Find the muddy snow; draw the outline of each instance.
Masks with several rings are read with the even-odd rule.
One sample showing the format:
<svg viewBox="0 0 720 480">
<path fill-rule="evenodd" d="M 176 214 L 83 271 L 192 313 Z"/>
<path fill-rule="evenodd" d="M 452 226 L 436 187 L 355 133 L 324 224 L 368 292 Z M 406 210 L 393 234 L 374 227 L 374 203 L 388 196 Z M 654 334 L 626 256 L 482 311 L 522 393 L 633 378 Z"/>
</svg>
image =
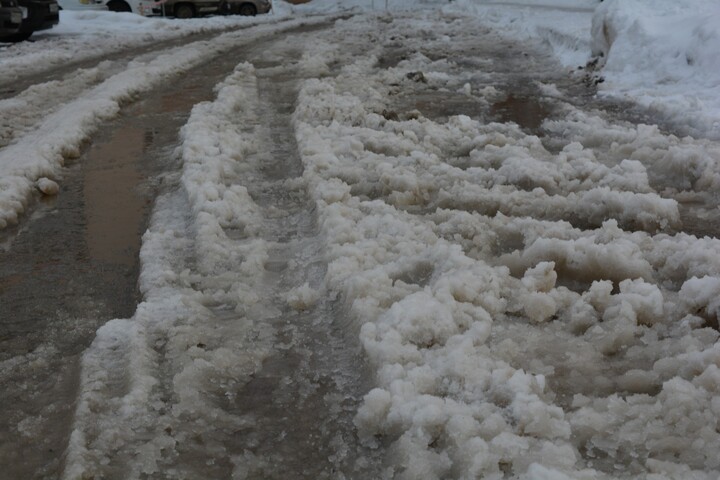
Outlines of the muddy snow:
<svg viewBox="0 0 720 480">
<path fill-rule="evenodd" d="M 671 130 L 627 117 L 620 105 L 601 102 L 581 76 L 560 65 L 545 46 L 511 39 L 478 20 L 449 11 L 350 14 L 238 51 L 239 34 L 223 33 L 213 45 L 213 55 L 232 55 L 234 68 L 216 87 L 214 99 L 194 105 L 170 157 L 178 166 L 156 176 L 160 188 L 139 253 L 141 302 L 132 316 L 104 322 L 81 357 L 69 434 L 59 469 L 63 478 L 197 479 L 201 478 L 594 479 L 714 479 L 720 475 L 719 388 L 720 241 L 717 237 L 720 146 L 711 140 L 677 136 Z M 207 43 L 193 43 L 116 74 L 100 66 L 81 72 L 91 94 L 53 105 L 47 117 L 27 115 L 28 126 L 0 132 L 3 162 L 24 144 L 38 145 L 16 169 L 23 181 L 2 192 L 3 222 L 21 221 L 36 178 L 59 172 L 67 150 L 79 149 L 102 120 L 167 76 L 181 74 L 201 62 Z M 45 86 L 0 103 L 0 113 L 45 100 Z M 77 111 L 78 127 L 58 121 Z M 40 418 L 19 423 L 24 430 Z"/>
</svg>

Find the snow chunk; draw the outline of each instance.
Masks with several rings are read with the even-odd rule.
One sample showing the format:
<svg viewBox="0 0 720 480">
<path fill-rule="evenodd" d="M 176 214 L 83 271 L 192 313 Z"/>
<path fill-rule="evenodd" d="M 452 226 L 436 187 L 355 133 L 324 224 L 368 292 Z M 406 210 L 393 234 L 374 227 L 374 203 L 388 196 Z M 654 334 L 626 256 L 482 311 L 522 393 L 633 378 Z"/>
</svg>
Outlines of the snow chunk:
<svg viewBox="0 0 720 480">
<path fill-rule="evenodd" d="M 48 196 L 55 195 L 59 194 L 59 185 L 55 182 L 45 177 L 44 177 L 37 180 L 36 184 L 39 191 Z"/>
<path fill-rule="evenodd" d="M 288 292 L 285 297 L 289 306 L 298 311 L 302 311 L 310 309 L 320 297 L 320 291 L 311 287 L 307 281 L 304 284 Z"/>
</svg>

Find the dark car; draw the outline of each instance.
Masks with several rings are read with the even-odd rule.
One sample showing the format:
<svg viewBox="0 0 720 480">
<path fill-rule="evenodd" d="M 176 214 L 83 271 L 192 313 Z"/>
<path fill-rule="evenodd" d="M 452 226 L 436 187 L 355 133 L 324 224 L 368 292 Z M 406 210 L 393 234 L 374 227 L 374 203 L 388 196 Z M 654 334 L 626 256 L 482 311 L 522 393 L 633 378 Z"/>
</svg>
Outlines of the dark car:
<svg viewBox="0 0 720 480">
<path fill-rule="evenodd" d="M 22 10 L 19 8 L 16 0 L 0 0 L 0 42 L 6 37 L 8 37 L 17 33 L 22 23 Z"/>
<path fill-rule="evenodd" d="M 270 0 L 166 0 L 164 1 L 160 0 L 153 9 L 154 14 L 170 16 L 183 19 L 196 17 L 208 14 L 229 14 L 252 15 L 269 12 L 272 8 Z"/>
<path fill-rule="evenodd" d="M 56 0 L 17 0 L 22 13 L 22 21 L 17 33 L 0 38 L 0 40 L 14 42 L 22 41 L 27 39 L 36 31 L 45 30 L 51 28 L 59 23 L 59 8 Z"/>
</svg>

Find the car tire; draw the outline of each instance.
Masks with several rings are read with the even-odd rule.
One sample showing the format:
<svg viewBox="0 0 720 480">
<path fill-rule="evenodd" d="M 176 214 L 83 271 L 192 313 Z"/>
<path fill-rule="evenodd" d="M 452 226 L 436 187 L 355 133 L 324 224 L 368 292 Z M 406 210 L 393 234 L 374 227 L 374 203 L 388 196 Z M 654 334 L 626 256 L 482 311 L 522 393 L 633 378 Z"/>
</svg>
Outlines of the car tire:
<svg viewBox="0 0 720 480">
<path fill-rule="evenodd" d="M 245 3 L 240 5 L 238 13 L 243 16 L 254 16 L 257 14 L 257 10 L 255 6 L 251 4 L 247 3 Z"/>
<path fill-rule="evenodd" d="M 180 4 L 175 6 L 174 16 L 178 19 L 188 19 L 192 18 L 196 15 L 192 6 L 188 4 Z"/>
<path fill-rule="evenodd" d="M 132 12 L 130 5 L 126 2 L 122 0 L 113 0 L 107 4 L 108 10 L 115 12 Z"/>
</svg>

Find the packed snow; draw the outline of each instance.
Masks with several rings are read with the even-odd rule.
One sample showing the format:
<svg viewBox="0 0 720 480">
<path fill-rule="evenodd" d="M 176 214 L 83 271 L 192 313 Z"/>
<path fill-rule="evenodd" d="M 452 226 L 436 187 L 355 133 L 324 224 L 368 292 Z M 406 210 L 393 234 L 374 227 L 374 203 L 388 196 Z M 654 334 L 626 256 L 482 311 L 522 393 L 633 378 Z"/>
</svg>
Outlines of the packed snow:
<svg viewBox="0 0 720 480">
<path fill-rule="evenodd" d="M 714 141 L 719 117 L 714 5 L 703 1 L 704 15 L 688 14 L 688 0 L 650 11 L 650 2 L 528 1 L 502 4 L 463 0 L 410 13 L 411 2 L 364 2 L 314 1 L 307 5 L 279 5 L 275 14 L 301 17 L 283 26 L 269 24 L 178 47 L 129 63 L 122 72 L 106 71 L 102 65 L 78 73 L 89 90 L 41 115 L 29 113 L 27 130 L 0 130 L 0 227 L 16 222 L 36 190 L 55 195 L 64 159 L 74 157 L 101 122 L 116 115 L 126 101 L 199 64 L 204 56 L 230 51 L 248 36 L 271 36 L 320 12 L 347 13 L 310 42 L 283 41 L 284 49 L 300 52 L 292 62 L 270 50 L 260 66 L 243 62 L 216 88 L 217 99 L 194 106 L 176 153 L 181 171 L 168 173 L 142 244 L 140 286 L 144 298 L 133 317 L 108 321 L 84 355 L 79 397 L 63 477 L 197 478 L 198 472 L 224 472 L 237 479 L 269 475 L 271 462 L 236 443 L 239 433 L 258 427 L 259 418 L 243 414 L 243 390 L 276 354 L 298 347 L 279 333 L 286 322 L 298 331 L 323 321 L 329 302 L 343 315 L 331 325 L 353 334 L 369 367 L 368 388 L 359 392 L 351 436 L 336 435 L 328 462 L 351 473 L 377 466 L 377 479 L 716 479 L 720 474 L 720 332 L 720 242 L 717 233 L 720 148 Z M 492 115 L 492 107 L 512 97 L 518 78 L 497 69 L 500 57 L 478 57 L 475 42 L 499 45 L 517 40 L 523 52 L 555 52 L 526 65 L 546 73 L 534 86 L 552 110 L 536 132 Z M 653 125 L 635 124 L 574 102 L 564 87 L 549 83 L 602 53 L 593 73 L 603 76 L 601 95 L 626 96 L 703 136 L 682 138 Z M 292 212 L 270 202 L 266 165 L 290 134 L 303 171 L 276 181 L 298 207 L 307 201 L 312 234 L 305 239 Z M 274 74 L 294 96 L 289 131 L 264 124 L 259 89 Z M 0 102 L 0 112 L 19 112 L 48 97 L 47 88 L 78 89 L 60 80 Z M 275 257 L 284 253 L 293 283 L 273 282 Z M 446 113 L 438 104 L 457 98 L 477 114 Z M 672 38 L 655 43 L 671 16 L 684 15 Z M 138 19 L 139 31 L 166 28 L 164 20 Z M 226 28 L 225 19 L 208 19 L 186 28 Z M 321 390 L 320 380 L 312 379 L 300 389 Z M 346 405 L 327 393 L 328 403 L 339 411 Z M 362 444 L 352 456 L 350 436 Z M 299 381 L 287 372 L 286 384 Z"/>
</svg>

